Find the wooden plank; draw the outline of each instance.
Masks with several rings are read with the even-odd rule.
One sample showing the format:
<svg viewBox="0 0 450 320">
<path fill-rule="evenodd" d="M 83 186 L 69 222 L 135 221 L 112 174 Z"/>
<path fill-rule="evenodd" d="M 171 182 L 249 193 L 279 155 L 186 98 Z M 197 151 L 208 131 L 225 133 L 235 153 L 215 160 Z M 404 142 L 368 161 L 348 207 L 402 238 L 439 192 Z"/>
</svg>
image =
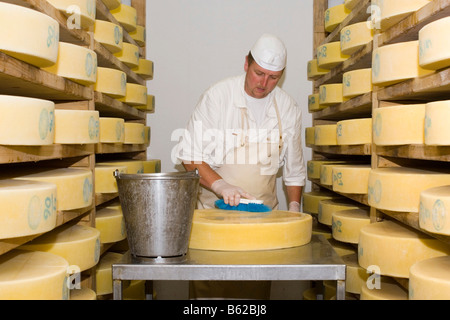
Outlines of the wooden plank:
<svg viewBox="0 0 450 320">
<path fill-rule="evenodd" d="M 372 93 L 366 93 L 366 94 L 355 97 L 343 103 L 325 108 L 321 110 L 312 113 L 314 120 L 320 119 L 335 120 L 339 120 L 351 118 L 355 118 L 372 117 Z"/>
<path fill-rule="evenodd" d="M 375 151 L 377 155 L 392 157 L 404 158 L 413 159 L 432 160 L 450 162 L 450 146 L 436 146 L 420 145 L 414 144 L 412 145 L 386 146 L 375 146 Z"/>
<path fill-rule="evenodd" d="M 331 154 L 342 155 L 371 155 L 371 144 L 364 144 L 360 145 L 346 145 L 324 146 L 319 146 L 315 145 L 311 148 L 316 152 Z"/>
<path fill-rule="evenodd" d="M 325 12 L 328 7 L 328 0 L 314 0 L 313 7 L 313 16 L 314 14 L 313 21 L 313 57 L 317 57 L 316 51 L 317 47 L 322 43 L 326 37 L 326 33 L 325 29 L 324 20 Z"/>
<path fill-rule="evenodd" d="M 107 116 L 124 118 L 126 120 L 141 120 L 146 118 L 145 113 L 133 107 L 123 103 L 106 95 L 99 92 L 94 92 L 94 99 L 96 108 L 100 113 L 102 117 L 107 117 Z"/>
<path fill-rule="evenodd" d="M 309 179 L 308 177 L 308 180 L 317 185 L 323 188 L 327 189 L 343 196 L 350 199 L 362 204 L 368 206 L 368 194 L 353 194 L 338 192 L 334 190 L 333 190 L 332 186 L 325 185 L 321 184 L 319 179 Z"/>
<path fill-rule="evenodd" d="M 96 144 L 95 151 L 96 154 L 120 153 L 141 152 L 146 151 L 146 150 L 148 146 L 144 144 L 124 144 L 102 143 L 98 143 L 100 144 Z"/>
</svg>

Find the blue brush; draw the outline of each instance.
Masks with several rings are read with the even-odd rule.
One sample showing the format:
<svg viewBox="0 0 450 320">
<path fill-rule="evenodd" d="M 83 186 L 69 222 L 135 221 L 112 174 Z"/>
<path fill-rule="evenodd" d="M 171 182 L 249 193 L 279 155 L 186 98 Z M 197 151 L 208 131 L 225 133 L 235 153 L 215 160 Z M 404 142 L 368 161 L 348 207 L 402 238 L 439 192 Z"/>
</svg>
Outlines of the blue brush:
<svg viewBox="0 0 450 320">
<path fill-rule="evenodd" d="M 214 202 L 217 208 L 225 210 L 235 210 L 239 211 L 256 212 L 270 212 L 271 208 L 265 205 L 264 205 L 262 200 L 257 200 L 241 199 L 239 204 L 236 206 L 232 206 L 228 204 L 225 204 L 223 199 L 220 199 Z"/>
</svg>

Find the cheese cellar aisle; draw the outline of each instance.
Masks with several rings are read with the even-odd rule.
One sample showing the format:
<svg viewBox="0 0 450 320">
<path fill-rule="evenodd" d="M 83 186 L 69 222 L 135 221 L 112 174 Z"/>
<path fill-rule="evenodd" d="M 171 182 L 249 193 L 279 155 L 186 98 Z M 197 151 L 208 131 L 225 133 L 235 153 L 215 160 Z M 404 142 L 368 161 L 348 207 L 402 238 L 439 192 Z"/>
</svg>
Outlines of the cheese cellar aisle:
<svg viewBox="0 0 450 320">
<path fill-rule="evenodd" d="M 372 300 L 450 300 L 450 226 L 449 222 L 450 176 L 449 164 L 450 158 L 450 95 L 448 89 L 448 73 L 450 69 L 449 41 L 443 34 L 450 23 L 450 3 L 439 0 L 346 0 L 332 6 L 325 0 L 314 0 L 314 51 L 308 65 L 308 78 L 312 83 L 312 91 L 308 98 L 308 109 L 314 124 L 304 130 L 306 145 L 312 149 L 313 156 L 308 162 L 308 178 L 314 187 L 303 195 L 303 211 L 311 213 L 315 218 L 313 233 L 323 233 L 346 262 L 347 268 L 346 291 L 349 299 Z M 333 287 L 324 282 L 325 299 L 333 297 Z"/>
<path fill-rule="evenodd" d="M 0 216 L 0 299 L 25 300 L 83 300 L 110 299 L 112 295 L 111 265 L 128 250 L 123 218 L 114 174 L 115 169 L 126 173 L 151 173 L 161 171 L 160 159 L 147 159 L 147 149 L 150 144 L 150 128 L 146 123 L 147 115 L 155 111 L 155 98 L 147 88 L 147 81 L 153 80 L 153 61 L 146 58 L 146 0 L 123 1 L 117 0 L 52 0 L 46 1 L 24 0 L 6 0 L 0 2 L 0 158 L 1 165 L 0 195 L 3 212 Z M 143 280 L 130 283 L 125 290 L 125 299 L 144 299 L 145 293 Z"/>
</svg>

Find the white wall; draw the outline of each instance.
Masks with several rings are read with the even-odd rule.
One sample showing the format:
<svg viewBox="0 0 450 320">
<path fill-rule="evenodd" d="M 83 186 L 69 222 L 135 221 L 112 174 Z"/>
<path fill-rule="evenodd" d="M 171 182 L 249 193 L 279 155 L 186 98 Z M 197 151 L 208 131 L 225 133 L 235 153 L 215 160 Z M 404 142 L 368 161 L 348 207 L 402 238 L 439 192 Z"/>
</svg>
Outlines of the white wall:
<svg viewBox="0 0 450 320">
<path fill-rule="evenodd" d="M 171 152 L 176 143 L 170 138 L 176 129 L 184 128 L 202 92 L 215 82 L 229 76 L 237 75 L 244 72 L 243 67 L 246 54 L 260 35 L 266 32 L 278 35 L 286 44 L 288 51 L 288 61 L 285 78 L 281 86 L 299 103 L 303 111 L 303 134 L 305 127 L 311 126 L 312 118 L 307 109 L 307 98 L 312 92 L 312 85 L 306 76 L 307 61 L 312 58 L 312 38 L 313 0 L 147 0 L 147 58 L 154 61 L 154 79 L 147 82 L 149 93 L 155 95 L 156 102 L 155 113 L 148 116 L 148 124 L 151 128 L 151 143 L 148 152 L 148 157 L 161 159 L 163 172 L 177 171 L 177 168 L 171 159 Z M 279 177 L 278 182 L 280 209 L 286 209 L 286 200 L 282 196 L 281 181 Z M 311 158 L 310 148 L 305 148 L 305 161 Z M 311 189 L 308 183 L 306 190 Z"/>
</svg>

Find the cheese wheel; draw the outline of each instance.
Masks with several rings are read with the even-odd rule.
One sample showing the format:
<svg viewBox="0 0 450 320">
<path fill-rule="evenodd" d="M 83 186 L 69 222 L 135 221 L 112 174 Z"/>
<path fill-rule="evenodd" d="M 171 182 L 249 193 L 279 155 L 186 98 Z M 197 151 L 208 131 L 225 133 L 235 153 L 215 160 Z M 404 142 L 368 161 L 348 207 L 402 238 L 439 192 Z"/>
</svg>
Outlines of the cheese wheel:
<svg viewBox="0 0 450 320">
<path fill-rule="evenodd" d="M 329 106 L 341 103 L 349 99 L 347 99 L 343 97 L 343 85 L 344 84 L 341 83 L 337 84 L 329 84 L 321 85 L 319 88 L 319 103 L 320 105 Z"/>
<path fill-rule="evenodd" d="M 20 6 L 6 3 L 0 3 L 0 39 L 3 39 L 0 43 L 0 51 L 20 60 L 38 67 L 47 67 L 56 63 L 58 54 L 59 30 L 59 23 L 54 19 L 40 12 Z"/>
<path fill-rule="evenodd" d="M 316 191 L 304 192 L 302 196 L 303 212 L 309 213 L 312 214 L 318 214 L 319 212 L 319 202 L 322 200 L 344 198 L 341 196 L 331 191 L 325 190 L 323 191 Z"/>
<path fill-rule="evenodd" d="M 339 241 L 338 241 L 333 238 L 331 238 L 327 240 L 333 248 L 337 254 L 341 257 L 346 255 L 358 253 L 355 247 L 353 245 Z"/>
<path fill-rule="evenodd" d="M 142 173 L 144 172 L 144 168 L 143 161 L 141 160 L 112 160 L 110 161 L 98 162 L 98 164 L 103 165 L 122 165 L 126 166 L 127 170 L 127 174 L 135 174 Z"/>
<path fill-rule="evenodd" d="M 123 254 L 112 252 L 108 252 L 103 255 L 98 264 L 95 271 L 96 277 L 96 292 L 99 296 L 113 293 L 112 286 L 112 265 L 119 262 L 122 258 Z"/>
<path fill-rule="evenodd" d="M 96 211 L 96 215 L 95 220 L 96 227 L 100 232 L 100 243 L 112 243 L 120 241 L 126 238 L 126 231 L 124 218 L 122 212 L 122 210 L 109 208 L 103 208 Z"/>
<path fill-rule="evenodd" d="M 408 300 L 408 291 L 395 281 L 385 277 L 381 277 L 379 284 L 379 288 L 376 287 L 370 288 L 366 285 L 361 286 L 360 300 Z"/>
<path fill-rule="evenodd" d="M 102 165 L 97 163 L 94 170 L 95 176 L 95 193 L 117 193 L 118 191 L 117 182 L 114 176 L 114 173 L 117 169 L 121 173 L 127 173 L 127 167 L 123 165 Z"/>
<path fill-rule="evenodd" d="M 124 42 L 122 46 L 122 50 L 115 53 L 114 54 L 114 55 L 118 60 L 122 62 L 130 68 L 134 68 L 139 66 L 139 47 L 133 44 L 128 43 Z"/>
<path fill-rule="evenodd" d="M 380 108 L 374 109 L 372 114 L 373 122 L 373 141 L 376 145 L 385 146 L 392 145 L 415 144 L 424 144 L 424 136 L 425 108 L 425 104 L 418 104 L 416 105 L 403 105 Z"/>
<path fill-rule="evenodd" d="M 370 220 L 370 213 L 369 208 L 360 208 L 356 209 L 341 210 L 333 212 L 332 217 L 332 234 L 334 239 L 347 243 L 358 244 L 359 240 L 360 229 L 365 226 L 371 223 Z"/>
<path fill-rule="evenodd" d="M 67 21 L 67 25 L 69 29 L 85 29 L 93 25 L 94 25 L 96 16 L 96 0 L 48 0 L 48 2 L 56 8 L 63 14 L 68 17 Z"/>
<path fill-rule="evenodd" d="M 333 178 L 332 168 L 335 166 L 341 165 L 352 164 L 352 162 L 348 161 L 338 161 L 327 164 L 329 163 L 327 163 L 321 164 L 320 169 L 320 184 L 328 186 L 332 186 Z M 358 163 L 360 162 L 355 162 Z"/>
<path fill-rule="evenodd" d="M 94 90 L 105 94 L 113 98 L 122 98 L 126 96 L 126 88 L 127 80 L 125 72 L 118 70 L 110 68 L 98 67 L 97 72 L 97 81 L 94 85 Z"/>
<path fill-rule="evenodd" d="M 45 169 L 25 171 L 19 176 L 14 177 L 14 179 L 23 180 L 29 180 L 49 182 L 55 184 L 57 187 L 57 210 L 69 210 L 83 208 L 92 205 L 93 201 L 93 175 L 91 170 L 80 168 L 63 168 L 53 169 L 43 168 Z"/>
<path fill-rule="evenodd" d="M 344 61 L 348 59 L 351 55 L 346 55 L 341 52 L 340 41 L 336 41 L 320 45 L 317 49 L 317 61 L 318 67 L 326 69 L 331 69 L 342 63 Z"/>
<path fill-rule="evenodd" d="M 194 210 L 191 234 L 189 242 L 189 248 L 207 250 L 232 251 L 265 250 L 285 248 L 299 246 L 309 243 L 311 239 L 312 225 L 312 217 L 307 214 L 277 210 L 269 212 L 253 212 L 231 211 L 215 209 Z"/>
<path fill-rule="evenodd" d="M 89 110 L 63 110 L 55 110 L 55 135 L 54 142 L 61 144 L 91 144 L 99 142 L 99 111 Z"/>
<path fill-rule="evenodd" d="M 137 67 L 131 69 L 135 72 L 135 73 L 145 80 L 149 80 L 153 79 L 154 67 L 153 61 L 141 58 L 139 58 L 139 63 Z"/>
<path fill-rule="evenodd" d="M 147 160 L 143 160 L 144 172 L 142 173 L 160 173 L 161 171 L 161 160 L 159 159 L 151 159 Z"/>
<path fill-rule="evenodd" d="M 369 175 L 371 171 L 371 165 L 367 164 L 353 164 L 355 165 L 335 166 L 332 168 L 333 180 L 332 185 L 333 191 L 344 193 L 355 194 L 368 194 L 368 187 Z"/>
<path fill-rule="evenodd" d="M 94 228 L 81 225 L 63 225 L 19 247 L 27 250 L 49 252 L 60 256 L 67 260 L 70 265 L 78 266 L 81 272 L 94 266 L 98 263 L 100 254 L 100 232 Z"/>
<path fill-rule="evenodd" d="M 137 25 L 135 30 L 130 32 L 129 33 L 129 34 L 131 37 L 140 47 L 144 47 L 145 45 L 146 39 L 146 31 L 144 26 L 138 25 Z"/>
<path fill-rule="evenodd" d="M 146 300 L 146 290 L 145 285 L 146 281 L 144 280 L 131 280 L 129 286 L 123 289 L 123 296 L 124 300 Z"/>
<path fill-rule="evenodd" d="M 116 99 L 122 102 L 131 106 L 146 106 L 147 104 L 147 86 L 131 83 L 127 83 L 126 86 L 126 93 L 125 97 Z"/>
<path fill-rule="evenodd" d="M 450 42 L 443 34 L 444 30 L 448 30 L 450 23 L 450 17 L 446 17 L 430 23 L 424 26 L 419 32 L 419 65 L 423 68 L 435 70 L 441 69 L 450 66 L 450 57 L 449 50 Z"/>
<path fill-rule="evenodd" d="M 95 291 L 89 288 L 84 287 L 79 289 L 74 289 L 70 290 L 70 300 L 78 301 L 83 300 L 96 300 L 97 298 Z"/>
<path fill-rule="evenodd" d="M 321 110 L 327 107 L 327 105 L 323 105 L 319 104 L 320 94 L 318 93 L 314 94 L 312 94 L 308 96 L 308 110 L 310 113 Z"/>
<path fill-rule="evenodd" d="M 334 199 L 328 199 L 320 200 L 318 204 L 318 221 L 325 225 L 332 226 L 332 215 L 337 211 L 353 209 L 357 209 L 362 206 L 357 203 L 349 199 L 343 198 L 336 198 Z"/>
<path fill-rule="evenodd" d="M 121 2 L 121 0 L 102 0 L 102 1 L 108 9 L 108 10 L 112 10 L 115 9 L 120 6 Z"/>
<path fill-rule="evenodd" d="M 446 185 L 444 186 L 436 187 L 424 190 L 420 193 L 419 216 L 419 224 L 420 228 L 433 233 L 446 235 L 450 235 L 450 185 Z"/>
<path fill-rule="evenodd" d="M 123 26 L 126 31 L 131 32 L 135 30 L 137 26 L 137 10 L 133 7 L 128 5 L 122 4 L 121 4 L 116 8 L 110 11 L 111 13 L 118 22 Z"/>
<path fill-rule="evenodd" d="M 419 43 L 418 40 L 415 41 L 402 42 L 383 46 L 373 50 L 372 59 L 372 84 L 379 86 L 388 86 L 406 80 L 423 76 L 431 73 L 435 71 L 425 69 L 419 66 Z"/>
<path fill-rule="evenodd" d="M 66 274 L 69 263 L 60 256 L 44 252 L 34 252 L 25 250 L 15 249 L 0 256 L 0 300 L 65 300 L 69 299 L 69 292 L 66 282 Z"/>
<path fill-rule="evenodd" d="M 121 51 L 123 47 L 123 29 L 121 26 L 111 22 L 102 20 L 96 20 L 94 26 L 94 39 L 105 47 L 109 51 L 112 53 L 116 53 Z"/>
<path fill-rule="evenodd" d="M 149 145 L 151 140 L 151 127 L 149 126 L 144 126 L 144 144 Z"/>
<path fill-rule="evenodd" d="M 34 181 L 6 179 L 0 180 L 0 203 L 4 204 L 5 208 L 2 212 L 0 220 L 0 239 L 20 237 L 42 233 L 52 230 L 56 225 L 56 190 L 56 185 L 51 183 Z"/>
<path fill-rule="evenodd" d="M 404 212 L 419 212 L 420 200 L 420 193 L 425 190 L 431 188 L 450 184 L 450 174 L 442 172 L 421 169 L 401 167 L 394 167 L 390 168 L 382 168 L 372 169 L 369 176 L 368 191 L 369 189 L 368 200 L 368 204 L 376 208 Z"/>
<path fill-rule="evenodd" d="M 155 96 L 153 95 L 147 94 L 147 103 L 144 105 L 134 105 L 133 107 L 144 112 L 154 113 L 155 111 Z"/>
<path fill-rule="evenodd" d="M 370 144 L 372 141 L 372 118 L 363 118 L 357 119 L 344 120 L 337 122 L 337 145 L 351 145 Z"/>
<path fill-rule="evenodd" d="M 54 116 L 55 106 L 54 102 L 40 99 L 4 95 L 0 95 L 0 144 L 5 145 L 27 145 L 32 146 L 49 145 L 53 144 L 54 139 L 55 125 Z"/>
<path fill-rule="evenodd" d="M 343 74 L 343 98 L 351 98 L 367 93 L 372 92 L 372 81 L 371 77 L 372 73 L 372 68 L 367 68 L 363 69 L 360 69 L 347 72 Z"/>
<path fill-rule="evenodd" d="M 448 124 L 448 119 L 450 119 L 450 101 L 439 101 L 427 103 L 425 107 L 424 141 L 425 145 L 441 145 L 450 146 L 450 127 Z"/>
<path fill-rule="evenodd" d="M 314 80 L 318 79 L 321 76 L 326 74 L 331 70 L 323 68 L 319 68 L 318 65 L 317 59 L 311 59 L 313 60 L 309 60 L 307 66 L 307 79 L 311 81 Z"/>
<path fill-rule="evenodd" d="M 125 122 L 124 125 L 125 138 L 124 139 L 124 144 L 144 144 L 145 142 L 145 128 L 144 124 L 140 123 Z"/>
<path fill-rule="evenodd" d="M 334 160 L 308 160 L 307 163 L 307 175 L 309 179 L 320 179 L 321 175 L 321 169 L 322 165 L 328 164 L 332 164 L 343 163 L 346 161 Z"/>
<path fill-rule="evenodd" d="M 360 266 L 366 269 L 373 265 L 377 266 L 381 275 L 386 275 L 396 277 L 405 278 L 409 278 L 409 269 L 415 263 L 422 260 L 450 254 L 450 246 L 434 238 L 429 237 L 422 233 L 397 222 L 387 220 L 380 222 L 372 223 L 360 229 L 360 238 L 358 246 L 358 259 Z"/>
<path fill-rule="evenodd" d="M 340 33 L 340 38 L 341 52 L 347 55 L 351 55 L 372 41 L 374 34 L 374 30 L 371 26 L 369 22 L 365 21 L 349 25 L 343 28 Z"/>
<path fill-rule="evenodd" d="M 411 266 L 409 280 L 409 300 L 450 300 L 450 256 L 441 257 L 433 258 L 420 261 Z"/>
<path fill-rule="evenodd" d="M 94 84 L 97 80 L 97 55 L 93 50 L 77 45 L 63 42 L 59 42 L 58 58 L 55 64 L 50 67 L 42 68 L 44 70 L 62 77 L 66 78 L 83 85 L 89 85 Z"/>
<path fill-rule="evenodd" d="M 124 126 L 125 122 L 123 118 L 107 117 L 99 117 L 99 124 L 100 128 L 99 132 L 99 139 L 101 143 L 123 143 L 125 135 L 125 130 Z"/>
<path fill-rule="evenodd" d="M 330 124 L 328 125 L 318 125 L 314 126 L 315 128 L 315 137 L 314 144 L 320 146 L 333 145 L 337 145 L 337 132 L 336 134 L 337 125 L 335 124 Z"/>
<path fill-rule="evenodd" d="M 361 287 L 366 285 L 366 282 L 369 276 L 366 270 L 359 266 L 357 253 L 353 253 L 355 254 L 350 254 L 342 256 L 342 260 L 343 260 L 346 266 L 346 292 L 357 294 L 361 294 Z"/>
<path fill-rule="evenodd" d="M 310 146 L 314 145 L 315 141 L 315 128 L 313 127 L 308 127 L 306 128 L 305 129 L 305 142 L 306 146 Z"/>
<path fill-rule="evenodd" d="M 345 7 L 350 10 L 352 10 L 362 1 L 360 0 L 345 0 L 344 3 Z"/>
<path fill-rule="evenodd" d="M 327 32 L 331 32 L 352 12 L 348 8 L 343 5 L 345 4 L 338 4 L 340 5 L 336 5 L 329 8 L 325 11 L 325 19 L 324 23 L 325 29 Z"/>
</svg>

